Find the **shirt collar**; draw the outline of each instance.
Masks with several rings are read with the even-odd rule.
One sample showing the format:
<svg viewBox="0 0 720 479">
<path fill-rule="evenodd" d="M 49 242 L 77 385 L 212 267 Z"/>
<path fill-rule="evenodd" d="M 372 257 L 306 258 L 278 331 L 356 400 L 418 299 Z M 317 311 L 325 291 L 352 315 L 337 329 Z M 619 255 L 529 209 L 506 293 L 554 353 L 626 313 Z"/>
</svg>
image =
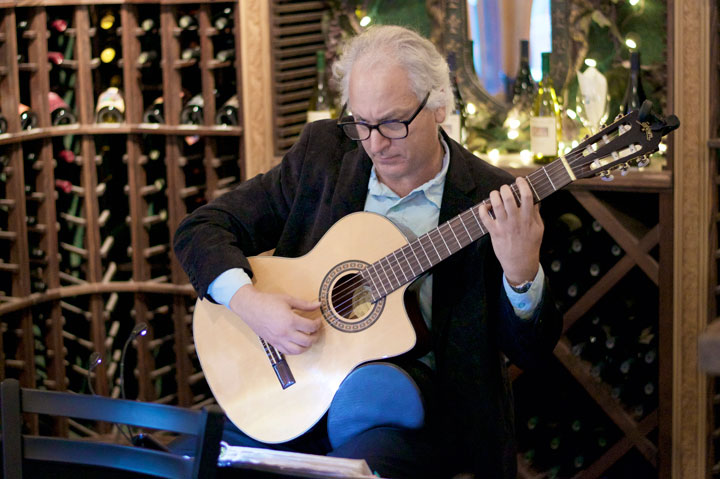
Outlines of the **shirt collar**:
<svg viewBox="0 0 720 479">
<path fill-rule="evenodd" d="M 449 147 L 441 135 L 439 138 L 444 151 L 442 167 L 436 176 L 427 182 L 411 191 L 405 198 L 408 198 L 416 194 L 422 194 L 438 208 L 440 208 L 445 181 L 449 165 Z M 379 181 L 374 165 L 371 170 L 368 186 L 368 190 L 369 194 L 376 196 L 399 200 L 401 198 L 388 187 Z"/>
</svg>

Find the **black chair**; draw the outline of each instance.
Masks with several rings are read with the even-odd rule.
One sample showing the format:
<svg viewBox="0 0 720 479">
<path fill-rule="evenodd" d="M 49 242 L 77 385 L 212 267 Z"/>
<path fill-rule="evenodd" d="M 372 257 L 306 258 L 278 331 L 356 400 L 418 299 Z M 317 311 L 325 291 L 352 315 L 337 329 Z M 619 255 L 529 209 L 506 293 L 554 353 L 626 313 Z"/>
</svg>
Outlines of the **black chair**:
<svg viewBox="0 0 720 479">
<path fill-rule="evenodd" d="M 38 471 L 43 471 L 43 477 L 68 477 L 68 471 L 83 473 L 73 477 L 88 477 L 87 471 L 94 472 L 104 479 L 137 477 L 141 475 L 178 479 L 195 478 L 209 479 L 215 477 L 224 417 L 219 407 L 211 406 L 199 411 L 180 407 L 66 392 L 55 392 L 21 388 L 16 379 L 5 379 L 0 385 L 2 432 L 3 478 L 8 479 L 20 479 L 24 477 L 37 477 Z M 22 434 L 23 415 L 28 413 L 109 422 L 196 437 L 195 455 L 191 457 L 140 447 L 87 440 Z"/>
</svg>

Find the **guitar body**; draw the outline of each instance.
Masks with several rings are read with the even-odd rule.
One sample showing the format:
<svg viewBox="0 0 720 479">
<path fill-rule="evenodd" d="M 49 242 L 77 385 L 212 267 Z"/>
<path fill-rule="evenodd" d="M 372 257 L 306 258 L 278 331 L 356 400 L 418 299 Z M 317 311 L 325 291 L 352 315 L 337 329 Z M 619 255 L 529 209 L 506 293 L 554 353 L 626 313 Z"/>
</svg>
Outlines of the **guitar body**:
<svg viewBox="0 0 720 479">
<path fill-rule="evenodd" d="M 299 258 L 260 256 L 250 258 L 256 288 L 265 292 L 284 293 L 306 300 L 320 299 L 322 307 L 310 316 L 322 318 L 323 324 L 318 341 L 305 353 L 284 356 L 296 382 L 283 389 L 260 339 L 239 317 L 225 307 L 203 299 L 196 303 L 193 322 L 194 341 L 204 375 L 216 399 L 232 422 L 248 436 L 265 443 L 286 442 L 306 432 L 325 414 L 340 384 L 357 365 L 368 361 L 396 356 L 411 350 L 417 341 L 414 329 L 405 309 L 403 298 L 407 285 L 396 290 L 373 304 L 360 288 L 352 298 L 348 297 L 349 288 L 358 284 L 358 270 L 407 244 L 407 239 L 391 221 L 379 215 L 362 212 L 346 216 L 334 225 L 308 254 Z"/>
</svg>

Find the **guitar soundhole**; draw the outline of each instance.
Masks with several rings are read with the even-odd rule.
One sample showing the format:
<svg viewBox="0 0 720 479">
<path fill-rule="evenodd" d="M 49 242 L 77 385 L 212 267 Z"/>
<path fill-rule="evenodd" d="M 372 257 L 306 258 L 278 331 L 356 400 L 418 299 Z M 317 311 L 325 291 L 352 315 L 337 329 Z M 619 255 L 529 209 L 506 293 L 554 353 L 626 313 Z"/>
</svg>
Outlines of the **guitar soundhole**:
<svg viewBox="0 0 720 479">
<path fill-rule="evenodd" d="M 377 320 L 382 312 L 385 302 L 384 298 L 376 302 L 372 302 L 372 295 L 369 286 L 364 283 L 361 272 L 368 264 L 360 261 L 347 261 L 336 266 L 325 276 L 320 289 L 321 310 L 326 321 L 335 328 L 345 332 L 358 332 L 367 328 Z"/>
<path fill-rule="evenodd" d="M 340 277 L 333 287 L 331 295 L 331 302 L 336 312 L 347 320 L 356 320 L 368 314 L 372 308 L 372 298 L 370 290 L 367 286 L 361 284 L 362 280 L 359 274 L 351 274 Z"/>
</svg>

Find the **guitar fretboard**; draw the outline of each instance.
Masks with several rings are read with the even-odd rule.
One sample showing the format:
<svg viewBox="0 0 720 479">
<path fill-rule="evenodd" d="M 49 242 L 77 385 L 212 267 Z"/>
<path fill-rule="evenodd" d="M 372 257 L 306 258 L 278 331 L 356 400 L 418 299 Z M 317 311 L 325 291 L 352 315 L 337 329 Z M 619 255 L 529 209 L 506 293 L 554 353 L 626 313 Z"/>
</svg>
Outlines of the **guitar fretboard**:
<svg viewBox="0 0 720 479">
<path fill-rule="evenodd" d="M 417 278 L 432 267 L 488 233 L 480 218 L 478 210 L 482 205 L 490 205 L 490 201 L 487 199 L 463 212 L 370 265 L 362 273 L 363 280 L 372 290 L 373 302 L 378 300 Z M 545 166 L 534 171 L 526 177 L 531 189 L 535 204 L 573 181 L 569 171 L 563 162 L 565 158 L 560 158 Z M 513 183 L 509 186 L 519 204 L 520 196 L 517 184 Z"/>
</svg>

